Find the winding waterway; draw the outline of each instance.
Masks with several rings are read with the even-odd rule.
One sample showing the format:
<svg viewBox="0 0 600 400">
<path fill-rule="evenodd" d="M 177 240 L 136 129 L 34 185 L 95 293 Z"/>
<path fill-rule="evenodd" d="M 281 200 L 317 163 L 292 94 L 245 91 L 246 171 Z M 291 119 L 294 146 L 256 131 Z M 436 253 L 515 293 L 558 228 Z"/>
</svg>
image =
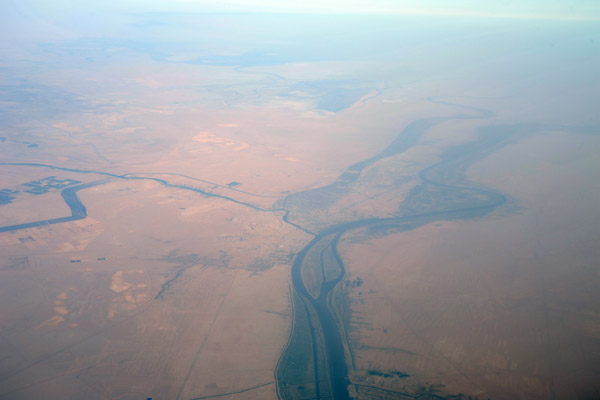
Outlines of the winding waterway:
<svg viewBox="0 0 600 400">
<path fill-rule="evenodd" d="M 369 218 L 340 223 L 319 221 L 321 226 L 325 223 L 326 228 L 316 232 L 297 221 L 300 217 L 317 209 L 325 210 L 348 193 L 364 171 L 376 162 L 399 155 L 418 143 L 423 134 L 433 127 L 450 120 L 487 119 L 492 115 L 489 111 L 431 99 L 434 103 L 460 107 L 472 113 L 445 117 L 436 117 L 417 120 L 407 126 L 390 145 L 377 154 L 348 167 L 335 182 L 319 188 L 286 196 L 278 208 L 264 208 L 228 195 L 216 193 L 190 186 L 171 183 L 164 179 L 140 174 L 118 174 L 102 171 L 76 169 L 36 163 L 0 163 L 6 165 L 52 169 L 75 173 L 99 175 L 109 179 L 90 182 L 64 189 L 61 194 L 71 211 L 71 216 L 1 227 L 0 232 L 12 231 L 77 220 L 87 217 L 86 209 L 76 192 L 116 179 L 153 181 L 174 189 L 187 190 L 243 205 L 259 211 L 278 213 L 283 221 L 313 236 L 312 240 L 295 256 L 291 272 L 292 280 L 293 323 L 289 341 L 279 361 L 275 374 L 279 397 L 284 398 L 322 398 L 349 399 L 348 361 L 349 347 L 339 303 L 339 288 L 345 274 L 345 269 L 337 244 L 346 232 L 361 228 L 401 231 L 411 230 L 433 221 L 461 218 L 473 218 L 488 214 L 506 202 L 506 196 L 470 182 L 465 175 L 467 167 L 520 135 L 528 133 L 537 128 L 530 126 L 487 126 L 479 129 L 477 138 L 471 142 L 451 148 L 439 155 L 440 161 L 421 170 L 418 174 L 419 182 L 399 206 L 395 217 L 383 218 Z M 308 255 L 316 249 L 321 249 L 318 268 L 323 271 L 318 293 L 308 290 L 302 272 L 316 262 Z M 217 184 L 222 189 L 254 195 Z M 326 250 L 330 257 L 322 256 Z"/>
<path fill-rule="evenodd" d="M 293 263 L 292 271 L 294 319 L 290 338 L 278 364 L 276 374 L 279 396 L 284 399 L 309 398 L 349 399 L 348 380 L 349 345 L 342 317 L 333 296 L 344 276 L 345 268 L 337 249 L 338 240 L 349 231 L 361 228 L 401 231 L 407 231 L 437 220 L 480 217 L 494 211 L 508 200 L 501 194 L 475 184 L 467 179 L 466 170 L 469 165 L 519 137 L 537 129 L 534 126 L 516 126 L 487 126 L 479 129 L 477 139 L 468 143 L 450 148 L 439 156 L 440 161 L 421 170 L 418 174 L 419 182 L 399 206 L 397 217 L 363 219 L 331 225 L 318 233 L 297 255 Z M 321 208 L 327 208 L 342 196 L 349 192 L 363 170 L 377 161 L 398 155 L 415 145 L 426 131 L 434 126 L 449 120 L 485 118 L 492 116 L 489 111 L 471 108 L 473 115 L 460 114 L 452 117 L 422 119 L 409 124 L 387 148 L 370 158 L 352 165 L 332 184 L 306 192 L 293 194 L 284 200 L 284 205 L 298 212 L 310 212 L 312 204 Z M 329 280 L 323 276 L 318 297 L 308 289 L 303 270 L 314 268 L 315 258 L 310 259 L 309 254 L 314 249 L 325 249 L 328 245 L 331 249 L 340 274 Z M 320 256 L 320 270 L 329 268 Z M 312 367 L 313 373 L 307 373 Z M 435 101 L 444 104 L 451 103 Z"/>
<path fill-rule="evenodd" d="M 32 222 L 13 225 L 0 227 L 0 232 L 14 231 L 36 227 L 56 224 L 74 221 L 86 218 L 87 214 L 86 208 L 77 195 L 78 191 L 100 185 L 101 184 L 106 183 L 106 180 L 101 180 L 68 187 L 62 190 L 61 195 L 71 211 L 71 216 L 67 216 L 58 218 L 43 220 Z"/>
</svg>

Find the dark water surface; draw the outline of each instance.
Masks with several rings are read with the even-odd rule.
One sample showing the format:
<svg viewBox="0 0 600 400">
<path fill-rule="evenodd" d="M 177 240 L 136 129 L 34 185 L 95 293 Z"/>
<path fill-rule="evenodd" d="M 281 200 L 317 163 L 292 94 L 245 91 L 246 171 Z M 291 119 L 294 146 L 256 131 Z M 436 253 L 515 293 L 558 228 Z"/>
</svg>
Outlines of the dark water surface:
<svg viewBox="0 0 600 400">
<path fill-rule="evenodd" d="M 467 167 L 503 146 L 541 128 L 537 126 L 518 125 L 514 126 L 488 126 L 479 129 L 476 141 L 452 147 L 440 155 L 441 161 L 420 171 L 418 175 L 420 181 L 399 206 L 398 218 L 369 218 L 329 226 L 317 234 L 312 240 L 295 258 L 292 269 L 292 283 L 297 295 L 294 299 L 294 308 L 302 307 L 306 311 L 302 313 L 294 313 L 294 321 L 290 340 L 281 358 L 276 373 L 279 397 L 288 399 L 309 396 L 316 398 L 326 398 L 328 391 L 334 399 L 349 399 L 348 385 L 347 350 L 348 344 L 344 334 L 341 310 L 337 310 L 333 300 L 334 292 L 343 278 L 345 269 L 337 248 L 338 241 L 344 233 L 360 228 L 369 227 L 371 231 L 407 231 L 437 220 L 468 219 L 484 216 L 506 203 L 507 198 L 501 194 L 470 182 L 466 176 Z M 477 114 L 471 116 L 462 114 L 451 117 L 422 119 L 409 124 L 390 145 L 378 154 L 351 166 L 332 184 L 305 192 L 289 195 L 283 206 L 291 209 L 290 218 L 303 212 L 310 212 L 312 207 L 326 208 L 350 191 L 363 170 L 377 161 L 400 154 L 416 144 L 424 133 L 433 126 L 452 119 L 487 118 L 491 115 L 488 111 L 470 108 Z M 331 247 L 340 272 L 337 278 L 327 281 L 324 277 L 318 297 L 313 296 L 307 288 L 302 275 L 303 268 L 312 268 L 315 261 L 307 256 L 313 249 Z M 326 364 L 328 369 L 328 381 L 312 382 L 323 374 L 317 370 L 321 364 Z M 323 340 L 302 340 L 302 336 L 319 337 Z M 308 353 L 314 354 L 312 361 L 299 355 Z M 321 257 L 321 269 L 325 270 L 327 266 Z M 314 368 L 315 373 L 300 373 Z M 320 349 L 309 348 L 320 345 L 326 348 Z M 317 332 L 306 332 L 307 328 L 315 331 L 319 327 Z M 306 364 L 304 368 L 297 367 L 302 363 Z M 327 360 L 315 359 L 320 356 Z"/>
</svg>

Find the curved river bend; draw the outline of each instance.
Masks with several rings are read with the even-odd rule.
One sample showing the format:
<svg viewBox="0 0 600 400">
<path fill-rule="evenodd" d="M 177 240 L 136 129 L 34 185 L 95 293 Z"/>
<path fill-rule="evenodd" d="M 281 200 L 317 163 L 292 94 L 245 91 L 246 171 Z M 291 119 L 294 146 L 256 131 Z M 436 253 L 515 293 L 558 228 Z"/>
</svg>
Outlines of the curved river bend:
<svg viewBox="0 0 600 400">
<path fill-rule="evenodd" d="M 440 161 L 420 171 L 418 177 L 420 181 L 399 206 L 398 216 L 391 218 L 370 218 L 330 225 L 316 234 L 293 220 L 294 216 L 307 214 L 316 210 L 326 210 L 338 200 L 351 192 L 352 186 L 359 178 L 364 170 L 378 161 L 398 155 L 415 145 L 426 131 L 435 126 L 449 120 L 486 119 L 492 115 L 489 111 L 430 99 L 434 103 L 461 107 L 474 113 L 417 120 L 407 126 L 390 145 L 377 154 L 346 169 L 335 182 L 319 188 L 286 196 L 280 208 L 263 208 L 230 196 L 211 192 L 190 186 L 174 184 L 160 178 L 58 167 L 53 165 L 30 163 L 0 163 L 6 165 L 46 168 L 84 174 L 96 174 L 109 179 L 85 183 L 65 189 L 60 193 L 71 210 L 71 216 L 1 227 L 0 233 L 77 220 L 87 217 L 86 208 L 76 195 L 78 191 L 105 183 L 112 179 L 135 180 L 150 180 L 172 188 L 193 191 L 203 195 L 234 202 L 262 212 L 282 212 L 281 220 L 315 237 L 295 257 L 291 271 L 293 288 L 292 294 L 293 312 L 292 330 L 287 345 L 280 358 L 275 373 L 278 396 L 286 399 L 309 398 L 349 399 L 348 363 L 352 360 L 342 315 L 340 283 L 345 275 L 344 264 L 338 252 L 338 242 L 345 233 L 360 228 L 401 231 L 411 230 L 436 220 L 479 217 L 491 212 L 507 201 L 503 195 L 471 183 L 466 176 L 468 166 L 516 138 L 545 127 L 524 125 L 512 126 L 486 126 L 480 129 L 476 141 L 453 147 L 440 155 Z M 320 281 L 310 282 L 309 288 L 303 278 L 303 272 L 309 269 L 322 271 Z"/>
<path fill-rule="evenodd" d="M 520 125 L 516 126 L 486 126 L 479 129 L 477 139 L 471 142 L 450 148 L 440 155 L 440 161 L 421 170 L 418 175 L 420 181 L 399 206 L 398 216 L 391 218 L 371 218 L 331 225 L 320 232 L 297 254 L 292 267 L 292 284 L 293 322 L 290 337 L 278 364 L 276 372 L 278 395 L 285 399 L 314 398 L 349 399 L 348 366 L 352 361 L 342 315 L 340 283 L 344 277 L 345 269 L 337 248 L 338 241 L 347 232 L 361 228 L 401 231 L 411 230 L 437 220 L 462 219 L 476 218 L 490 213 L 505 203 L 507 199 L 503 195 L 470 182 L 466 176 L 466 170 L 472 163 L 485 157 L 495 150 L 526 134 L 541 127 Z M 288 196 L 283 207 L 303 212 L 310 212 L 313 204 L 322 209 L 331 205 L 350 190 L 364 169 L 381 159 L 398 155 L 417 143 L 420 137 L 433 126 L 452 119 L 489 118 L 490 112 L 471 108 L 478 115 L 460 115 L 444 118 L 432 118 L 415 121 L 406 128 L 391 145 L 375 156 L 351 166 L 332 184 L 313 190 Z M 306 281 L 307 270 L 330 271 L 329 276 L 324 272 L 318 283 Z M 331 252 L 329 257 L 323 257 L 323 251 Z M 321 250 L 321 258 L 315 256 Z M 290 211 L 290 219 L 295 215 Z"/>
</svg>

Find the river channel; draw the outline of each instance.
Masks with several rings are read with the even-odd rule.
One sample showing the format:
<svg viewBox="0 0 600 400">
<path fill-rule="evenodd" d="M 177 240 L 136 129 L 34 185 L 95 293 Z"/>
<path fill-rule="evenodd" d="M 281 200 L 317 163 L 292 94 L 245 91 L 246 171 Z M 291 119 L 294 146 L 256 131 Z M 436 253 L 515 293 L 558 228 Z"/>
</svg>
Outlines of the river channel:
<svg viewBox="0 0 600 400">
<path fill-rule="evenodd" d="M 470 181 L 466 175 L 467 167 L 499 148 L 539 128 L 534 126 L 517 125 L 513 126 L 486 126 L 479 128 L 474 141 L 452 147 L 439 155 L 439 161 L 421 170 L 418 174 L 419 182 L 399 205 L 397 217 L 361 219 L 332 225 L 322 230 L 297 254 L 292 267 L 292 285 L 293 324 L 288 343 L 279 361 L 276 372 L 279 397 L 285 399 L 350 399 L 348 369 L 352 362 L 349 339 L 344 325 L 343 294 L 341 290 L 345 269 L 337 248 L 338 241 L 349 231 L 364 228 L 379 232 L 392 230 L 396 232 L 411 230 L 437 220 L 468 219 L 484 216 L 506 203 L 507 198 L 501 194 Z M 284 207 L 292 210 L 288 216 L 292 220 L 302 212 L 309 213 L 312 207 L 327 208 L 349 192 L 363 170 L 377 161 L 400 154 L 416 144 L 425 132 L 434 126 L 450 120 L 463 119 L 487 119 L 492 115 L 488 111 L 470 108 L 474 115 L 459 114 L 452 117 L 420 119 L 407 126 L 392 144 L 378 154 L 351 166 L 333 183 L 321 188 L 291 195 L 284 201 Z M 316 273 L 310 274 L 310 270 L 323 272 L 320 278 Z"/>
<path fill-rule="evenodd" d="M 398 206 L 398 210 L 394 217 L 361 219 L 342 223 L 319 221 L 320 230 L 310 229 L 300 222 L 302 216 L 318 210 L 326 210 L 353 190 L 353 186 L 365 171 L 376 162 L 397 156 L 414 146 L 430 128 L 452 120 L 488 119 L 491 115 L 490 111 L 429 99 L 434 103 L 458 107 L 469 112 L 447 117 L 424 118 L 407 125 L 390 145 L 377 154 L 350 166 L 334 182 L 319 188 L 292 194 L 282 200 L 279 207 L 263 208 L 229 195 L 215 193 L 191 186 L 170 183 L 163 178 L 68 168 L 36 163 L 0 163 L 4 165 L 43 168 L 83 174 L 97 174 L 105 179 L 65 188 L 61 194 L 71 211 L 71 216 L 16 225 L 0 227 L 0 233 L 82 219 L 87 215 L 85 207 L 76 195 L 77 191 L 101 184 L 114 179 L 129 180 L 150 180 L 172 188 L 193 191 L 205 196 L 215 197 L 266 212 L 278 213 L 283 221 L 313 236 L 312 240 L 295 256 L 291 272 L 292 284 L 291 296 L 293 312 L 292 328 L 288 342 L 279 360 L 275 373 L 278 397 L 285 399 L 330 399 L 343 400 L 351 398 L 349 390 L 348 366 L 352 363 L 350 345 L 344 324 L 343 295 L 342 289 L 346 269 L 338 250 L 338 243 L 347 232 L 361 228 L 382 231 L 407 231 L 437 220 L 466 219 L 484 216 L 504 204 L 507 199 L 501 194 L 470 181 L 466 175 L 466 170 L 472 163 L 485 157 L 499 148 L 541 127 L 520 125 L 514 126 L 489 125 L 478 129 L 476 139 L 470 142 L 452 147 L 439 155 L 439 161 L 422 169 L 418 174 L 418 182 Z M 320 271 L 320 278 L 306 283 L 307 270 Z M 225 189 L 236 192 L 221 185 Z"/>
</svg>

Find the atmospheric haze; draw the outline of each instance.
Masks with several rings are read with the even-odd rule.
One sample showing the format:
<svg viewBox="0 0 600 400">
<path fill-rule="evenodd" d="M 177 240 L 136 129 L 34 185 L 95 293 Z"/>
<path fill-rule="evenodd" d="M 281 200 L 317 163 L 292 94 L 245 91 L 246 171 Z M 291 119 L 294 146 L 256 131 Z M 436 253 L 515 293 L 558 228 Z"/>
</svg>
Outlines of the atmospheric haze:
<svg viewBox="0 0 600 400">
<path fill-rule="evenodd" d="M 82 3 L 30 1 L 0 4 L 0 399 L 493 399 L 600 399 L 600 15 L 597 2 L 469 2 L 409 2 L 271 1 Z"/>
</svg>

